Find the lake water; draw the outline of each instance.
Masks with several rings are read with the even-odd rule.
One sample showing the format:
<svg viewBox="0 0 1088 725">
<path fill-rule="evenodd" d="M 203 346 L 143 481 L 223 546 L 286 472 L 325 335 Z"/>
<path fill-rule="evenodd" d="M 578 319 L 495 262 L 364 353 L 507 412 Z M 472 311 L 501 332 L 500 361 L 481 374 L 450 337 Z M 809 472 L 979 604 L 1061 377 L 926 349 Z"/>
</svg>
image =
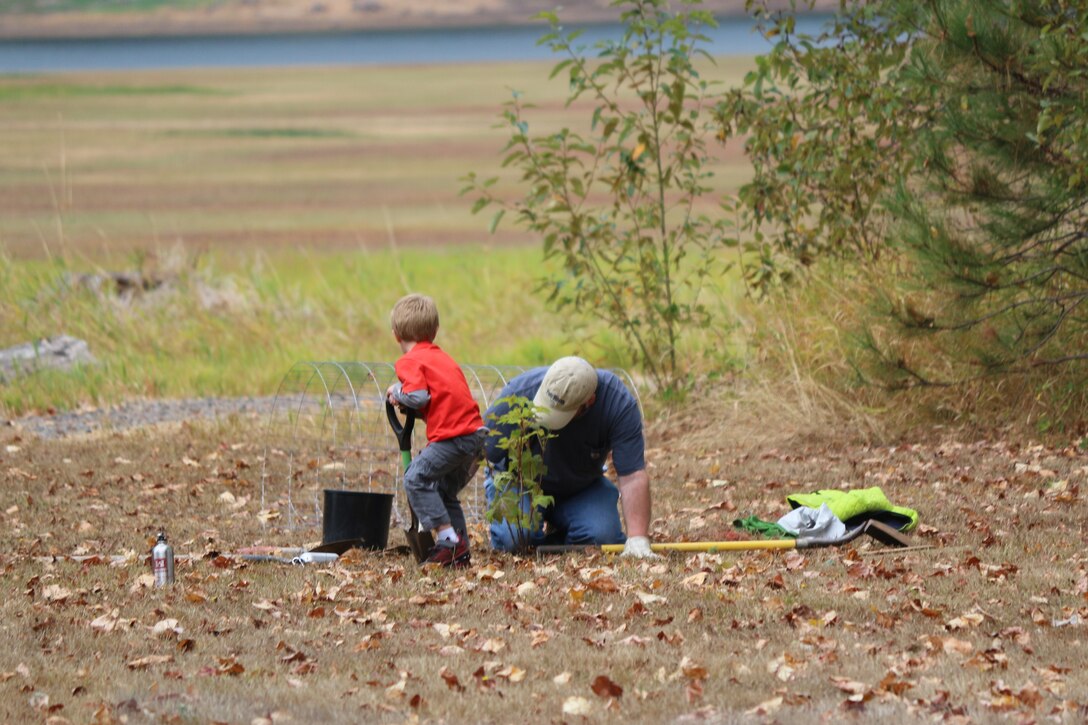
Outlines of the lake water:
<svg viewBox="0 0 1088 725">
<path fill-rule="evenodd" d="M 290 34 L 255 36 L 218 36 L 0 41 L 0 73 L 23 73 L 213 67 L 247 67 L 324 65 L 388 65 L 556 59 L 549 49 L 535 43 L 545 31 L 544 26 L 526 27 L 459 28 L 435 30 L 371 31 L 312 34 Z M 717 28 L 706 28 L 703 33 L 711 39 L 703 48 L 713 55 L 754 55 L 768 51 L 771 44 L 759 35 L 748 18 L 721 19 Z M 578 43 L 588 46 L 601 39 L 618 39 L 623 31 L 620 25 L 588 25 Z M 797 25 L 800 32 L 816 32 L 827 17 L 803 16 Z"/>
</svg>

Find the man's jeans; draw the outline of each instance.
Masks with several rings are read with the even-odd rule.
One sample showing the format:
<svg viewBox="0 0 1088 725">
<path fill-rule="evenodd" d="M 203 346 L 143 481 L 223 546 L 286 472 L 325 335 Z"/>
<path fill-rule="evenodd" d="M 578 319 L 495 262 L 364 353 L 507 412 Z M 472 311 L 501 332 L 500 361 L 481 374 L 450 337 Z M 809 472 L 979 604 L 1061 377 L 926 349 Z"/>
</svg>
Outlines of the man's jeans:
<svg viewBox="0 0 1088 725">
<path fill-rule="evenodd" d="M 549 523 L 549 531 L 547 535 L 542 531 L 533 532 L 529 538 L 530 546 L 546 544 L 617 544 L 626 542 L 621 523 L 617 506 L 619 491 L 611 481 L 602 475 L 585 489 L 569 496 L 555 498 L 553 505 L 545 510 L 541 518 Z M 510 552 L 517 547 L 514 526 L 503 521 L 492 523 L 490 528 L 492 549 Z M 495 497 L 495 486 L 489 469 L 485 481 L 486 498 L 489 506 Z M 522 501 L 522 511 L 527 510 L 528 502 L 527 498 Z"/>
</svg>

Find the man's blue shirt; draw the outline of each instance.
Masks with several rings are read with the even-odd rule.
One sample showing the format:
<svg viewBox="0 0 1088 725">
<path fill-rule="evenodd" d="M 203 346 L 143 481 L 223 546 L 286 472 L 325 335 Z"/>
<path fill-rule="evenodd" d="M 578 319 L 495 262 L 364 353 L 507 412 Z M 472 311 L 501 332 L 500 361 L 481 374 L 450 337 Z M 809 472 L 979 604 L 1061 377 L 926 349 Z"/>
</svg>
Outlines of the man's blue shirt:
<svg viewBox="0 0 1088 725">
<path fill-rule="evenodd" d="M 544 493 L 561 497 L 578 492 L 601 476 L 610 452 L 617 472 L 621 477 L 645 469 L 642 420 L 636 399 L 617 376 L 607 370 L 597 370 L 598 381 L 595 403 L 581 416 L 576 418 L 559 430 L 545 443 L 544 462 L 547 470 L 541 483 Z M 533 400 L 548 368 L 541 367 L 527 371 L 509 381 L 500 394 L 499 400 L 515 395 Z M 496 445 L 502 436 L 490 435 L 486 445 L 486 457 L 491 464 L 503 465 L 507 453 Z M 502 416 L 509 409 L 505 403 L 497 402 L 484 415 L 485 425 L 506 435 L 509 431 L 509 426 L 497 427 L 492 416 Z"/>
</svg>

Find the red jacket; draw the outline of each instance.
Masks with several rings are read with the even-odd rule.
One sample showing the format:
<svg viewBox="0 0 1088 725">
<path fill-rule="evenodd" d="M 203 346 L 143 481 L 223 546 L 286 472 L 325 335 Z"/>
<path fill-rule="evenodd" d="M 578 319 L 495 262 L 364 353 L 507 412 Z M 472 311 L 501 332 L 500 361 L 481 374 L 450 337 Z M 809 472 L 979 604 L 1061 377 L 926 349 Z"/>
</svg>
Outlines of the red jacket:
<svg viewBox="0 0 1088 725">
<path fill-rule="evenodd" d="M 426 389 L 430 396 L 430 403 L 418 413 L 427 425 L 427 438 L 429 442 L 445 440 L 474 432 L 484 426 L 478 403 L 473 398 L 466 379 L 458 364 L 446 353 L 432 342 L 419 342 L 396 362 L 394 367 L 404 394 Z"/>
</svg>

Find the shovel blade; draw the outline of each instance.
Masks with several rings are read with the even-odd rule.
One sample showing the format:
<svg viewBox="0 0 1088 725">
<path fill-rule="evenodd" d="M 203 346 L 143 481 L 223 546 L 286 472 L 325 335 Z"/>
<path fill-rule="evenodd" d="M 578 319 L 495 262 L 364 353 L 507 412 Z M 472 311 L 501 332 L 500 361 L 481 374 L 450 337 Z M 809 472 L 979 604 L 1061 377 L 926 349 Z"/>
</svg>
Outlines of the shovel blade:
<svg viewBox="0 0 1088 725">
<path fill-rule="evenodd" d="M 428 531 L 424 530 L 420 530 L 419 520 L 409 501 L 409 508 L 411 519 L 409 528 L 405 529 L 405 536 L 409 547 L 417 563 L 423 563 L 430 554 L 435 545 L 432 534 Z"/>
<path fill-rule="evenodd" d="M 911 545 L 912 541 L 911 537 L 903 534 L 894 528 L 882 522 L 870 518 L 866 523 L 864 533 L 885 544 L 892 547 L 906 547 Z"/>
<path fill-rule="evenodd" d="M 434 542 L 433 537 L 430 532 L 418 530 L 418 526 L 403 530 L 409 547 L 417 563 L 423 563 L 429 555 L 434 546 Z"/>
</svg>

